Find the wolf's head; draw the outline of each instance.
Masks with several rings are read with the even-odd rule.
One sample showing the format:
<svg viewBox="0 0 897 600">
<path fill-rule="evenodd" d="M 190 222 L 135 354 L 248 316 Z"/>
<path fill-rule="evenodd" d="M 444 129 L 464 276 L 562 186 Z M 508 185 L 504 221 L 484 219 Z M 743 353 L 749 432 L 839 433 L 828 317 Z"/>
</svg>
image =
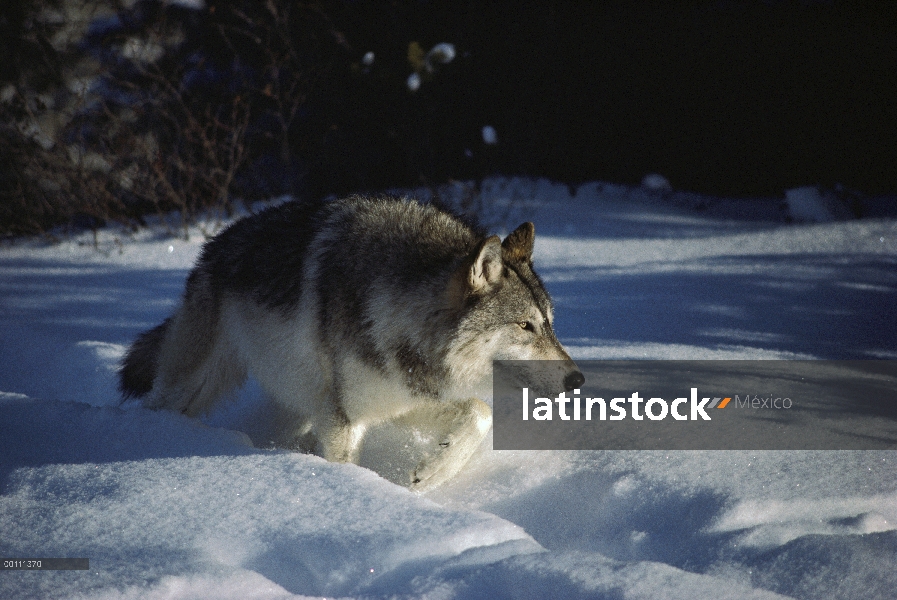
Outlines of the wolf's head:
<svg viewBox="0 0 897 600">
<path fill-rule="evenodd" d="M 534 224 L 524 223 L 502 241 L 498 236 L 488 237 L 479 242 L 455 274 L 449 290 L 455 302 L 462 306 L 462 316 L 452 348 L 448 355 L 448 366 L 457 381 L 467 383 L 480 392 L 491 393 L 492 360 L 558 361 L 549 369 L 539 368 L 538 381 L 532 382 L 530 386 L 546 394 L 554 394 L 579 387 L 584 381 L 584 377 L 556 337 L 553 328 L 553 308 L 551 300 L 541 280 L 533 269 L 532 256 L 534 241 Z"/>
</svg>

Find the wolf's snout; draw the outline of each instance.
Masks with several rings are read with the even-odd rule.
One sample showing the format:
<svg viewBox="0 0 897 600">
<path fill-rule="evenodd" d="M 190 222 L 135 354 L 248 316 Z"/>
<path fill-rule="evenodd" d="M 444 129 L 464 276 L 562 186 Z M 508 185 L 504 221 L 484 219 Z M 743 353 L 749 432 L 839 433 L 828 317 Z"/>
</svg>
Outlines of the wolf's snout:
<svg viewBox="0 0 897 600">
<path fill-rule="evenodd" d="M 565 376 L 564 381 L 564 386 L 566 391 L 571 391 L 581 386 L 585 382 L 585 378 L 583 374 L 579 371 L 575 371 Z"/>
</svg>

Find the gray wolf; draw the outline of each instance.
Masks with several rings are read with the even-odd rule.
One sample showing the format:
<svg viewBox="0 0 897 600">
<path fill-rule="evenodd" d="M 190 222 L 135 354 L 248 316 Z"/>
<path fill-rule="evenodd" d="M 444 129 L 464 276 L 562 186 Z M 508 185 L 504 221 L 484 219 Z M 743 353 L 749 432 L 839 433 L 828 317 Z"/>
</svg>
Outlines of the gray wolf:
<svg viewBox="0 0 897 600">
<path fill-rule="evenodd" d="M 138 337 L 123 359 L 119 384 L 125 398 L 140 397 L 145 407 L 169 409 L 193 416 L 206 412 L 251 374 L 282 413 L 282 444 L 289 446 L 312 438 L 315 451 L 330 461 L 357 462 L 366 427 L 382 422 L 439 424 L 446 433 L 435 450 L 409 474 L 409 488 L 420 490 L 446 481 L 461 469 L 491 427 L 491 408 L 480 399 L 491 394 L 493 359 L 563 360 L 543 384 L 558 391 L 578 387 L 584 378 L 554 335 L 552 302 L 532 264 L 534 225 L 525 222 L 504 239 L 484 232 L 437 206 L 400 198 L 356 196 L 334 201 L 313 203 L 289 202 L 240 220 L 206 243 L 187 281 L 181 304 L 169 319 Z"/>
</svg>

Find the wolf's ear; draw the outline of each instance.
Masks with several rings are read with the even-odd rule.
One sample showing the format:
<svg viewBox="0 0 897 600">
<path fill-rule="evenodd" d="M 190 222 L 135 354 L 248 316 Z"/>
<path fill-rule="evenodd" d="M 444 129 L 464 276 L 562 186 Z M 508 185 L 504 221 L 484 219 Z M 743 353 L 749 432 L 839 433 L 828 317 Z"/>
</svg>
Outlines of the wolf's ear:
<svg viewBox="0 0 897 600">
<path fill-rule="evenodd" d="M 468 271 L 467 282 L 470 290 L 476 292 L 486 291 L 493 286 L 500 280 L 503 268 L 501 240 L 497 235 L 493 235 L 480 242 L 471 255 L 473 259 Z"/>
<path fill-rule="evenodd" d="M 525 222 L 506 237 L 502 244 L 502 248 L 507 259 L 511 262 L 531 261 L 534 244 L 534 237 L 535 233 L 533 223 L 529 222 Z"/>
</svg>

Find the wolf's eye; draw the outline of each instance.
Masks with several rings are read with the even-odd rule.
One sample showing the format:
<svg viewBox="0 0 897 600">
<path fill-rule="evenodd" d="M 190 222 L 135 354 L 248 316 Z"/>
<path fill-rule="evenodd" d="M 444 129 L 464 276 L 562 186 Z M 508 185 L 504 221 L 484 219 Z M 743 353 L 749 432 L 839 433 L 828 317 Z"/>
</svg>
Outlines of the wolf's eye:
<svg viewBox="0 0 897 600">
<path fill-rule="evenodd" d="M 522 329 L 525 331 L 534 331 L 534 327 L 533 327 L 532 323 L 531 323 L 527 321 L 520 321 L 516 324 Z"/>
</svg>

